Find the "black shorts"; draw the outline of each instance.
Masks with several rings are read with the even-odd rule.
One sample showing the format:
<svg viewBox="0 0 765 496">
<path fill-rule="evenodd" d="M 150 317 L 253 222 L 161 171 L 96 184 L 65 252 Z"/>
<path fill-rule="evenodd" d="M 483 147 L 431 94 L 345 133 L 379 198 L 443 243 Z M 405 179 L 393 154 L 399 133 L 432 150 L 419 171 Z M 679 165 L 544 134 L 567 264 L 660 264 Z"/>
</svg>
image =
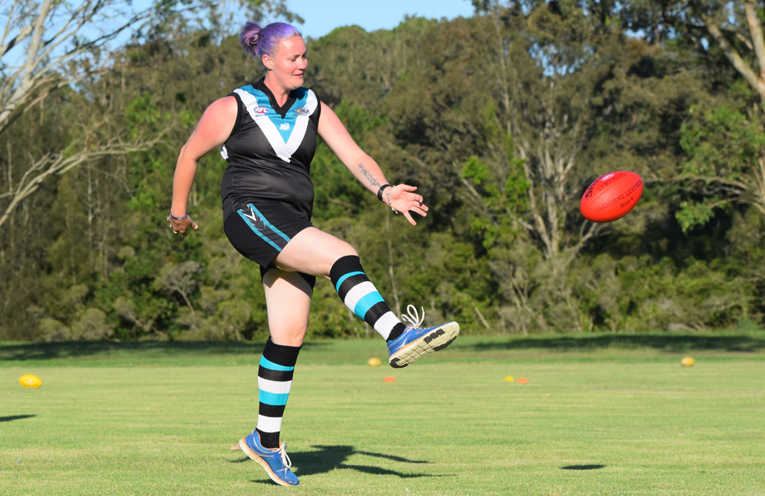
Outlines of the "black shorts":
<svg viewBox="0 0 765 496">
<path fill-rule="evenodd" d="M 274 268 L 273 261 L 292 238 L 305 228 L 312 227 L 311 222 L 293 210 L 273 202 L 266 203 L 250 203 L 244 208 L 237 210 L 226 218 L 224 224 L 224 230 L 230 242 L 239 253 L 259 264 L 262 276 L 270 269 Z M 299 273 L 313 288 L 315 283 L 315 276 Z"/>
</svg>

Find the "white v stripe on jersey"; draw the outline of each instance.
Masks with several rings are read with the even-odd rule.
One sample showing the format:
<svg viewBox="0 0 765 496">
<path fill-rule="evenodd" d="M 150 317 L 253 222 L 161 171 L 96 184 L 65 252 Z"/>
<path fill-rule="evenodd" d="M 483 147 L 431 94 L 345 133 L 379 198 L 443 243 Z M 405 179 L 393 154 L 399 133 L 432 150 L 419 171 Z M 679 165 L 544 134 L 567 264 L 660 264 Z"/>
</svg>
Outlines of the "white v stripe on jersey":
<svg viewBox="0 0 765 496">
<path fill-rule="evenodd" d="M 306 107 L 308 112 L 302 112 L 298 114 L 292 131 L 286 143 L 276 126 L 266 113 L 259 113 L 254 110 L 260 106 L 255 96 L 241 88 L 234 91 L 241 99 L 251 117 L 258 125 L 268 140 L 277 156 L 289 164 L 292 155 L 298 148 L 302 142 L 308 127 L 309 117 L 316 109 L 318 105 L 318 101 L 313 91 L 307 89 L 305 109 Z"/>
</svg>

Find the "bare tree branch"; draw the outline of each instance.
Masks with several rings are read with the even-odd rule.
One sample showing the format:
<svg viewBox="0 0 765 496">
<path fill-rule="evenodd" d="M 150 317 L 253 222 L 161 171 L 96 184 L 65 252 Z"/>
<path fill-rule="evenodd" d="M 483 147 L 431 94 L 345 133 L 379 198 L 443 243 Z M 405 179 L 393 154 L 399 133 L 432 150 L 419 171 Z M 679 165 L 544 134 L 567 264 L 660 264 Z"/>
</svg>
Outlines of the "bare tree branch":
<svg viewBox="0 0 765 496">
<path fill-rule="evenodd" d="M 93 53 L 128 29 L 151 17 L 155 7 L 150 7 L 129 15 L 124 11 L 131 3 L 126 0 L 83 0 L 78 5 L 50 0 L 43 0 L 38 9 L 33 11 L 35 5 L 25 5 L 18 0 L 9 8 L 9 17 L 3 35 L 0 56 L 6 59 L 22 41 L 26 41 L 25 54 L 16 64 L 4 60 L 5 69 L 0 72 L 2 83 L 0 90 L 0 134 L 6 129 L 16 114 L 23 113 L 40 100 L 35 93 L 46 87 L 42 94 L 46 95 L 57 88 L 76 83 L 89 76 L 100 72 L 105 67 L 99 64 L 87 69 L 71 72 L 61 70 L 69 63 L 79 57 Z M 99 33 L 96 38 L 85 43 L 76 43 L 69 49 L 62 52 L 64 45 L 73 42 L 86 27 Z M 5 41 L 15 28 L 18 32 L 9 42 Z M 19 25 L 28 21 L 28 25 Z"/>
<path fill-rule="evenodd" d="M 759 78 L 762 82 L 765 78 L 765 40 L 763 40 L 763 36 L 761 24 L 759 19 L 755 2 L 751 0 L 747 0 L 745 4 L 745 11 L 754 48 L 758 64 L 760 68 L 760 74 Z"/>
<path fill-rule="evenodd" d="M 733 66 L 749 84 L 760 96 L 762 102 L 765 104 L 765 81 L 762 77 L 757 75 L 754 71 L 733 46 L 727 40 L 719 27 L 711 17 L 703 12 L 699 12 L 699 15 L 703 21 L 710 35 L 711 35 Z M 762 31 L 759 22 L 756 18 L 756 6 L 750 5 L 750 0 L 748 0 L 746 6 L 748 19 L 753 39 L 755 50 L 762 74 L 765 74 L 765 47 L 763 43 Z M 753 14 L 754 20 L 750 19 L 750 8 L 754 9 Z"/>
<path fill-rule="evenodd" d="M 138 138 L 127 143 L 118 137 L 111 138 L 105 143 L 92 147 L 90 133 L 86 133 L 59 153 L 48 153 L 34 161 L 25 172 L 21 179 L 9 192 L 2 196 L 11 198 L 0 218 L 0 228 L 7 221 L 21 202 L 37 190 L 42 182 L 50 176 L 62 174 L 82 164 L 109 156 L 117 156 L 146 150 L 157 145 L 162 140 L 163 136 L 159 135 L 148 138 Z"/>
</svg>

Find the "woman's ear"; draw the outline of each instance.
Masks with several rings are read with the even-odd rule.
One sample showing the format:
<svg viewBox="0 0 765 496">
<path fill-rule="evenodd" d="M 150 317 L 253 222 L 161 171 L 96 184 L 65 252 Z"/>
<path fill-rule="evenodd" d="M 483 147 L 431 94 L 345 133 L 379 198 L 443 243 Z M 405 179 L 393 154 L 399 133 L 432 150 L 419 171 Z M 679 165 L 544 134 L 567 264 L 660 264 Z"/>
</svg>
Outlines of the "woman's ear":
<svg viewBox="0 0 765 496">
<path fill-rule="evenodd" d="M 273 70 L 273 61 L 269 55 L 265 54 L 262 57 L 262 62 L 268 71 L 269 70 Z"/>
</svg>

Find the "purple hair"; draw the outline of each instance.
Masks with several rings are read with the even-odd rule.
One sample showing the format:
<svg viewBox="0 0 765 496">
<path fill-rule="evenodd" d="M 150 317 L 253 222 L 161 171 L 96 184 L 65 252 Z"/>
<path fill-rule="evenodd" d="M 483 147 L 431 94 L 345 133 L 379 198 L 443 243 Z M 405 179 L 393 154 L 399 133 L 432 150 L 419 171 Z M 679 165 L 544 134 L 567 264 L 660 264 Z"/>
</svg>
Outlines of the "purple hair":
<svg viewBox="0 0 765 496">
<path fill-rule="evenodd" d="M 262 29 L 257 23 L 251 22 L 247 22 L 240 33 L 240 43 L 246 52 L 250 54 L 257 59 L 261 58 L 263 54 L 273 56 L 276 47 L 281 40 L 290 38 L 294 36 L 302 36 L 302 33 L 296 28 L 290 24 L 278 22 L 272 23 Z"/>
</svg>

